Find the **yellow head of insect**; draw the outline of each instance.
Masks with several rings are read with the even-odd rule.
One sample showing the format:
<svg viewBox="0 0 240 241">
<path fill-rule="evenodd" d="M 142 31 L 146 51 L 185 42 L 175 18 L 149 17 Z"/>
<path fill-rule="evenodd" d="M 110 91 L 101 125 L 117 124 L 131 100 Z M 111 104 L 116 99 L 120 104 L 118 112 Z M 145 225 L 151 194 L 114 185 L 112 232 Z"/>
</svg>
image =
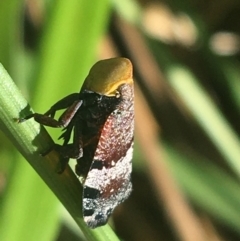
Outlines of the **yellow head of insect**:
<svg viewBox="0 0 240 241">
<path fill-rule="evenodd" d="M 93 91 L 98 93 L 101 94 L 109 96 L 114 96 L 117 94 L 117 90 L 120 85 L 125 84 L 133 84 L 132 71 L 132 65 L 130 60 L 126 58 L 112 58 L 110 59 L 102 60 L 93 65 L 83 85 L 82 89 L 85 89 Z"/>
</svg>

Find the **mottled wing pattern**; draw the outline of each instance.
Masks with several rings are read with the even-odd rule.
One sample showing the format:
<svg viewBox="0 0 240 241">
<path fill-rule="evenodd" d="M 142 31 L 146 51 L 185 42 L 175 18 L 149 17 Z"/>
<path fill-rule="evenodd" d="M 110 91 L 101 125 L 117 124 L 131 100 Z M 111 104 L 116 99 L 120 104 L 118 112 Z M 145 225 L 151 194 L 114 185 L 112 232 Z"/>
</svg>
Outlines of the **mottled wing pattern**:
<svg viewBox="0 0 240 241">
<path fill-rule="evenodd" d="M 132 188 L 131 180 L 133 145 L 134 117 L 133 86 L 125 85 L 120 90 L 128 97 L 121 101 L 120 105 L 111 113 L 104 124 L 98 144 L 95 153 L 93 162 L 91 166 L 84 184 L 83 197 L 83 214 L 85 222 L 92 228 L 105 224 L 107 221 L 109 216 L 117 205 L 122 202 L 130 195 Z"/>
</svg>

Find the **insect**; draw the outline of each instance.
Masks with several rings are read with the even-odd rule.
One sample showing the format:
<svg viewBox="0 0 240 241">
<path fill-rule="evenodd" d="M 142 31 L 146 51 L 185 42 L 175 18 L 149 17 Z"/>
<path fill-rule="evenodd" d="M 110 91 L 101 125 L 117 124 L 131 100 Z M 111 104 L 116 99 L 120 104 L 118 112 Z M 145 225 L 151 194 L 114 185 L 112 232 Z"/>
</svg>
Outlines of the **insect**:
<svg viewBox="0 0 240 241">
<path fill-rule="evenodd" d="M 26 117 L 19 119 L 19 122 L 23 122 L 31 118 L 43 125 L 58 128 L 63 128 L 63 134 L 59 137 L 64 140 L 63 145 L 54 144 L 53 148 L 59 153 L 61 168 L 60 173 L 63 172 L 70 158 L 76 159 L 77 163 L 75 168 L 76 174 L 82 178 L 83 190 L 83 219 L 90 228 L 95 228 L 106 224 L 110 215 L 116 206 L 128 198 L 132 190 L 131 178 L 132 166 L 134 119 L 134 91 L 131 61 L 125 58 L 112 58 L 97 62 L 91 69 L 85 80 L 80 92 L 72 94 L 62 99 L 56 103 L 44 114 L 33 113 Z M 54 119 L 55 112 L 61 109 L 66 109 L 58 120 Z M 69 143 L 72 132 L 73 134 L 73 142 Z"/>
</svg>

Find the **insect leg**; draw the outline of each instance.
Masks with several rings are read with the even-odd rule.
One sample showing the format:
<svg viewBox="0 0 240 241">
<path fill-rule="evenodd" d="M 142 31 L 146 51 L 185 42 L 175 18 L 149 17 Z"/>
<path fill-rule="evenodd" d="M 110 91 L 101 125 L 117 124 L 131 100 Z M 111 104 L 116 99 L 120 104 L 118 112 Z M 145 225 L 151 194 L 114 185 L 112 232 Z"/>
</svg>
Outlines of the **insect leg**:
<svg viewBox="0 0 240 241">
<path fill-rule="evenodd" d="M 78 110 L 81 106 L 83 102 L 82 100 L 77 100 L 73 102 L 71 106 L 69 106 L 66 110 L 60 117 L 58 121 L 58 123 L 62 125 L 62 127 L 64 127 L 68 126 L 68 125 L 75 115 Z"/>
<path fill-rule="evenodd" d="M 76 100 L 78 101 L 74 101 L 71 106 L 68 107 L 64 113 L 60 116 L 59 120 L 56 120 L 52 117 L 47 115 L 51 112 L 49 111 L 48 110 L 47 114 L 43 114 L 35 113 L 29 115 L 24 118 L 18 120 L 19 123 L 23 122 L 31 118 L 34 118 L 35 121 L 43 125 L 51 127 L 59 128 L 68 126 L 68 125 L 74 116 L 77 111 L 81 106 L 82 104 L 82 100 Z"/>
<path fill-rule="evenodd" d="M 83 126 L 78 121 L 77 126 L 75 122 L 74 125 L 74 132 L 73 143 L 69 144 L 66 143 L 66 141 L 65 139 L 63 146 L 55 144 L 54 148 L 60 155 L 60 162 L 59 173 L 63 172 L 67 165 L 69 160 L 69 158 L 78 159 L 82 157 L 83 156 L 83 152 L 82 145 L 83 147 L 82 140 L 82 134 L 81 127 Z M 73 125 L 73 124 L 72 124 L 68 127 L 70 127 L 72 131 Z"/>
<path fill-rule="evenodd" d="M 62 99 L 54 104 L 45 114 L 34 113 L 27 116 L 26 117 L 17 119 L 18 123 L 21 123 L 29 119 L 33 118 L 38 122 L 44 125 L 54 127 L 62 127 L 57 125 L 56 121 L 52 121 L 51 118 L 53 119 L 55 115 L 55 112 L 62 109 L 65 109 L 72 105 L 75 101 L 79 100 L 79 93 L 74 93 L 72 94 L 67 96 Z M 46 117 L 51 116 L 48 118 Z M 46 122 L 48 123 L 45 123 Z"/>
<path fill-rule="evenodd" d="M 56 111 L 63 109 L 65 109 L 72 105 L 72 103 L 78 100 L 79 100 L 79 93 L 75 93 L 71 94 L 65 97 L 54 104 L 44 115 L 51 116 L 53 118 L 55 114 Z"/>
</svg>

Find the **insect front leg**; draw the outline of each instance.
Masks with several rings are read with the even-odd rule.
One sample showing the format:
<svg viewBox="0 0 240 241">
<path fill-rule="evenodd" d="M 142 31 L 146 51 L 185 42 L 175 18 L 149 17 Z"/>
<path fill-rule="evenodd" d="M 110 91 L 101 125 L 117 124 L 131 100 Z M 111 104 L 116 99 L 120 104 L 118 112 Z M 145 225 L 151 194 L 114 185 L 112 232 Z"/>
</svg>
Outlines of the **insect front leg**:
<svg viewBox="0 0 240 241">
<path fill-rule="evenodd" d="M 78 93 L 74 93 L 74 94 L 69 95 L 56 103 L 44 114 L 34 113 L 27 116 L 26 117 L 17 119 L 18 122 L 20 123 L 24 122 L 29 119 L 33 118 L 38 122 L 41 124 L 52 127 L 62 127 L 62 125 L 56 120 L 54 118 L 56 111 L 63 109 L 67 109 L 68 107 L 72 106 L 75 101 L 79 101 L 80 102 Z M 79 105 L 78 108 L 80 107 Z"/>
<path fill-rule="evenodd" d="M 79 100 L 79 93 L 75 93 L 71 94 L 65 97 L 54 104 L 44 115 L 51 116 L 53 119 L 55 115 L 55 112 L 62 109 L 66 109 L 74 103 L 74 102 Z"/>
<path fill-rule="evenodd" d="M 79 150 L 76 148 L 74 148 L 73 144 L 68 144 L 72 130 L 74 126 L 74 122 L 75 121 L 71 122 L 79 108 L 80 108 L 82 104 L 82 100 L 77 100 L 62 114 L 58 120 L 56 120 L 51 117 L 44 115 L 36 113 L 31 115 L 33 116 L 36 121 L 44 125 L 54 127 L 65 127 L 65 133 L 64 133 L 59 137 L 64 139 L 64 143 L 63 146 L 62 146 L 55 144 L 51 149 L 47 150 L 48 151 L 43 154 L 45 155 L 51 151 L 53 149 L 57 150 L 63 160 L 62 162 L 64 167 L 65 167 L 68 162 L 69 158 L 76 158 L 76 159 L 83 153 L 75 150 Z M 77 144 L 77 140 L 73 143 L 78 146 L 81 144 Z M 70 125 L 68 124 L 71 123 Z"/>
<path fill-rule="evenodd" d="M 21 123 L 31 118 L 34 118 L 35 121 L 43 125 L 51 127 L 60 128 L 68 126 L 69 123 L 72 119 L 78 110 L 81 106 L 83 102 L 82 100 L 76 100 L 69 106 L 68 104 L 66 111 L 62 114 L 58 120 L 54 119 L 53 117 L 55 114 L 56 110 L 59 110 L 59 105 L 64 99 L 55 104 L 55 105 L 51 107 L 49 111 L 48 111 L 44 114 L 34 113 L 27 116 L 18 120 L 19 123 Z M 64 101 L 65 105 L 64 108 L 66 107 L 66 103 Z"/>
<path fill-rule="evenodd" d="M 82 154 L 82 150 L 75 151 L 73 144 L 68 144 L 74 124 L 74 121 L 72 121 L 76 113 L 82 105 L 83 101 L 79 99 L 79 94 L 72 94 L 59 101 L 55 104 L 44 114 L 34 113 L 29 115 L 24 118 L 18 120 L 19 123 L 23 122 L 31 118 L 34 118 L 34 120 L 43 125 L 57 128 L 61 127 L 65 127 L 65 133 L 60 137 L 64 138 L 64 142 L 63 146 L 55 144 L 49 149 L 42 154 L 43 156 L 47 154 L 54 149 L 59 152 L 60 156 L 60 163 L 61 167 L 59 172 L 62 172 L 65 168 L 70 158 L 75 158 L 75 157 L 79 158 Z M 66 108 L 67 108 L 58 120 L 54 119 L 55 111 Z"/>
</svg>

